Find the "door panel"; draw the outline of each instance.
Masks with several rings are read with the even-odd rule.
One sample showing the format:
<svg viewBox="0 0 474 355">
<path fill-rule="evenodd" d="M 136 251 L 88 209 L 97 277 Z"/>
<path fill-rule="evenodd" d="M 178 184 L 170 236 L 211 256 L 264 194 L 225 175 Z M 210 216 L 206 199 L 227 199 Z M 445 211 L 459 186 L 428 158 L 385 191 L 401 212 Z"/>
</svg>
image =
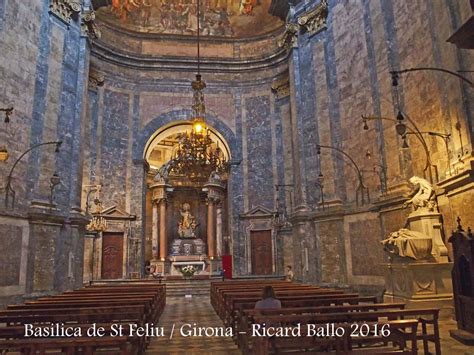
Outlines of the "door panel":
<svg viewBox="0 0 474 355">
<path fill-rule="evenodd" d="M 251 247 L 252 275 L 272 275 L 272 251 L 271 230 L 265 230 L 263 231 L 251 231 Z"/>
<path fill-rule="evenodd" d="M 123 278 L 123 234 L 113 233 L 104 233 L 103 237 L 102 252 L 102 279 L 119 279 Z"/>
</svg>

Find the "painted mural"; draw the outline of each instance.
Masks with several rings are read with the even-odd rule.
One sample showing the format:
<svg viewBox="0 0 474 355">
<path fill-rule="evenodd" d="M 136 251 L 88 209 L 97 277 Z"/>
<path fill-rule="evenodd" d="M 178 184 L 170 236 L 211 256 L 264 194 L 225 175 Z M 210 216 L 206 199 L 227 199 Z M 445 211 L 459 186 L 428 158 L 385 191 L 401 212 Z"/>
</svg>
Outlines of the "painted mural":
<svg viewBox="0 0 474 355">
<path fill-rule="evenodd" d="M 112 4 L 97 11 L 98 18 L 109 23 L 134 31 L 150 33 L 157 33 L 196 36 L 197 22 L 196 0 L 112 0 Z M 201 0 L 200 34 L 206 36 L 245 37 L 253 37 L 270 32 L 283 25 L 283 21 L 267 12 L 272 0 Z"/>
</svg>

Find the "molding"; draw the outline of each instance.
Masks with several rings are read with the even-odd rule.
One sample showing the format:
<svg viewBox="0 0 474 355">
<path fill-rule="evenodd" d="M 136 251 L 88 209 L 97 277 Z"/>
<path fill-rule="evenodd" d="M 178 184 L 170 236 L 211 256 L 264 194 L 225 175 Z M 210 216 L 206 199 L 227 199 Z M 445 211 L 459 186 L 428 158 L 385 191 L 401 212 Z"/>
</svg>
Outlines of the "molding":
<svg viewBox="0 0 474 355">
<path fill-rule="evenodd" d="M 286 75 L 284 77 L 273 80 L 271 87 L 272 92 L 274 93 L 277 99 L 281 99 L 290 96 L 290 86 L 289 77 L 290 76 Z"/>
<path fill-rule="evenodd" d="M 327 29 L 327 18 L 329 13 L 328 0 L 321 0 L 321 2 L 315 7 L 309 10 L 305 11 L 300 15 L 293 17 L 293 23 L 292 20 L 286 24 L 285 31 L 278 42 L 279 47 L 283 48 L 287 51 L 297 47 L 298 37 L 300 34 L 307 33 L 312 36 L 321 32 Z"/>
<path fill-rule="evenodd" d="M 98 39 L 101 37 L 101 33 L 99 28 L 98 27 L 95 22 L 96 16 L 94 11 L 92 10 L 84 10 L 81 14 L 81 36 L 89 38 L 89 40 L 93 40 Z"/>
<path fill-rule="evenodd" d="M 438 182 L 437 186 L 443 189 L 443 193 L 448 197 L 456 195 L 470 189 L 474 189 L 474 160 L 470 160 L 469 164 L 467 169 L 453 176 L 449 177 L 442 181 Z"/>
<path fill-rule="evenodd" d="M 97 19 L 101 27 L 105 28 L 110 31 L 116 32 L 116 33 L 140 40 L 144 40 L 148 41 L 151 40 L 174 41 L 196 43 L 196 36 L 164 33 L 142 32 L 120 27 L 108 21 L 100 14 Z M 263 41 L 277 37 L 284 31 L 284 25 L 283 22 L 281 26 L 270 32 L 255 36 L 249 37 L 231 37 L 202 35 L 200 38 L 201 43 L 229 43 L 236 44 Z M 94 6 L 95 11 L 96 10 L 100 9 Z"/>
<path fill-rule="evenodd" d="M 300 30 L 300 26 L 296 23 L 288 23 L 285 28 L 285 31 L 282 36 L 278 41 L 278 47 L 283 48 L 287 51 L 297 47 L 297 40 L 298 34 Z"/>
<path fill-rule="evenodd" d="M 104 85 L 105 79 L 105 75 L 91 68 L 89 71 L 88 85 L 88 89 L 95 91 L 97 91 L 98 87 L 100 87 Z"/>
<path fill-rule="evenodd" d="M 72 17 L 77 14 L 81 11 L 81 0 L 50 0 L 49 13 L 55 16 L 63 22 L 68 25 L 69 25 Z"/>
<path fill-rule="evenodd" d="M 101 41 L 94 41 L 91 50 L 91 55 L 101 60 L 120 66 L 141 70 L 180 71 L 184 71 L 195 72 L 196 68 L 195 58 L 187 57 L 165 56 L 152 56 L 126 52 L 111 48 Z M 239 59 L 202 58 L 201 65 L 201 71 L 213 73 L 220 72 L 241 73 L 247 71 L 255 71 L 274 67 L 287 60 L 288 54 L 285 50 L 280 49 L 273 53 L 264 57 L 237 60 Z"/>
<path fill-rule="evenodd" d="M 249 211 L 246 212 L 239 215 L 240 219 L 270 219 L 274 218 L 275 214 L 275 211 L 273 211 L 263 206 L 258 205 Z"/>
<path fill-rule="evenodd" d="M 327 17 L 329 12 L 328 8 L 328 4 L 327 0 L 321 0 L 320 4 L 313 9 L 297 18 L 297 23 L 311 36 L 312 36 L 326 29 L 327 27 Z"/>
</svg>

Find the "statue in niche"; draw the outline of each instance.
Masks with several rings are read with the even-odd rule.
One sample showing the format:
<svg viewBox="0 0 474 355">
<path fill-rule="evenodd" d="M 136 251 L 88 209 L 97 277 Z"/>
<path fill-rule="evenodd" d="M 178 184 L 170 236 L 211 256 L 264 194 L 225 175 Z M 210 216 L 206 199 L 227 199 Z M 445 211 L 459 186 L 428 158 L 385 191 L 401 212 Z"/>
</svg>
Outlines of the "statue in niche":
<svg viewBox="0 0 474 355">
<path fill-rule="evenodd" d="M 180 222 L 178 224 L 178 234 L 180 238 L 196 238 L 196 229 L 198 225 L 196 222 L 195 217 L 191 214 L 190 210 L 191 208 L 190 204 L 185 202 L 182 205 L 180 210 L 181 218 Z"/>
<path fill-rule="evenodd" d="M 414 176 L 409 179 L 409 181 L 414 187 L 413 191 L 410 195 L 411 198 L 402 205 L 405 209 L 408 205 L 412 204 L 413 208 L 415 211 L 421 208 L 427 208 L 431 212 L 433 212 L 437 206 L 435 199 L 435 193 L 432 185 L 426 180 L 416 176 Z"/>
</svg>

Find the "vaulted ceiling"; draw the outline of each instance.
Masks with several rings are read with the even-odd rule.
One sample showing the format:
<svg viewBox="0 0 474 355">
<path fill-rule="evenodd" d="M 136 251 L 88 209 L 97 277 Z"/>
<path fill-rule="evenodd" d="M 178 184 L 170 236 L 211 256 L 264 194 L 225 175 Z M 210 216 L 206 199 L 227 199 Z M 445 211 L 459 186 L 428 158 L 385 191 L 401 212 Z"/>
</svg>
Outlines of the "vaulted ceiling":
<svg viewBox="0 0 474 355">
<path fill-rule="evenodd" d="M 134 32 L 143 33 L 179 35 L 184 36 L 195 36 L 197 27 L 196 0 L 92 0 L 93 5 L 99 20 L 113 26 Z M 260 36 L 274 31 L 284 25 L 283 19 L 288 10 L 288 0 L 200 0 L 201 10 L 201 35 L 206 36 L 237 38 L 246 38 Z"/>
</svg>

